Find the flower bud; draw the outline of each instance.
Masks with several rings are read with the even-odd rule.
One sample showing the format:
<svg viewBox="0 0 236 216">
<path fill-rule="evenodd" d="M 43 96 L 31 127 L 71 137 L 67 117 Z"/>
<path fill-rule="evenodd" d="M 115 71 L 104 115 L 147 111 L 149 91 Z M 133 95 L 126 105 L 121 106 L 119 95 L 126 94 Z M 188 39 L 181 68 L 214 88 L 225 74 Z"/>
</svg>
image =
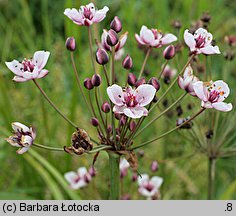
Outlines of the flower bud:
<svg viewBox="0 0 236 216">
<path fill-rule="evenodd" d="M 118 42 L 119 39 L 117 33 L 112 29 L 111 28 L 108 32 L 108 34 L 106 38 L 106 40 L 107 44 L 111 46 L 115 46 Z"/>
<path fill-rule="evenodd" d="M 96 171 L 94 167 L 92 165 L 89 169 L 89 171 L 88 171 L 91 177 L 95 177 L 96 175 Z"/>
<path fill-rule="evenodd" d="M 123 114 L 120 119 L 120 124 L 121 126 L 125 125 L 127 119 L 126 118 Z"/>
<path fill-rule="evenodd" d="M 111 107 L 110 106 L 110 105 L 107 101 L 103 103 L 101 108 L 104 113 L 106 113 L 110 112 Z"/>
<path fill-rule="evenodd" d="M 134 131 L 134 130 L 136 127 L 136 122 L 132 120 L 129 125 L 129 127 L 130 131 Z"/>
<path fill-rule="evenodd" d="M 120 120 L 121 116 L 121 114 L 119 113 L 115 113 L 115 118 L 118 120 Z"/>
<path fill-rule="evenodd" d="M 146 83 L 146 82 L 145 78 L 140 78 L 135 84 L 135 86 L 136 88 L 141 85 Z"/>
<path fill-rule="evenodd" d="M 135 171 L 132 175 L 132 180 L 133 182 L 137 181 L 138 177 L 137 173 Z"/>
<path fill-rule="evenodd" d="M 132 73 L 129 73 L 128 76 L 128 83 L 130 86 L 134 86 L 137 80 L 136 76 Z"/>
<path fill-rule="evenodd" d="M 90 78 L 86 78 L 84 81 L 84 87 L 89 90 L 93 89 L 94 87 Z"/>
<path fill-rule="evenodd" d="M 110 28 L 112 29 L 117 33 L 119 33 L 122 29 L 122 24 L 120 20 L 116 15 L 110 24 Z"/>
<path fill-rule="evenodd" d="M 96 60 L 98 64 L 103 65 L 107 64 L 109 60 L 109 57 L 105 49 L 99 48 L 98 48 L 96 52 Z"/>
<path fill-rule="evenodd" d="M 70 51 L 75 51 L 76 47 L 76 42 L 74 37 L 68 37 L 65 44 L 67 49 Z"/>
<path fill-rule="evenodd" d="M 151 170 L 152 172 L 156 172 L 158 170 L 159 166 L 158 162 L 157 161 L 153 161 L 151 164 Z"/>
<path fill-rule="evenodd" d="M 172 59 L 175 55 L 175 47 L 172 45 L 168 45 L 170 46 L 167 46 L 163 52 L 163 57 L 167 60 L 168 60 Z"/>
<path fill-rule="evenodd" d="M 140 150 L 139 149 L 138 154 L 139 157 L 143 157 L 144 155 L 144 150 Z"/>
<path fill-rule="evenodd" d="M 132 60 L 132 58 L 128 55 L 127 54 L 122 63 L 123 68 L 127 69 L 127 70 L 131 69 L 133 65 Z"/>
<path fill-rule="evenodd" d="M 160 82 L 156 79 L 158 78 L 152 77 L 148 82 L 148 84 L 152 85 L 156 90 L 157 92 L 160 88 Z"/>
<path fill-rule="evenodd" d="M 101 83 L 101 76 L 98 74 L 94 74 L 92 77 L 91 81 L 93 86 L 98 87 Z"/>
<path fill-rule="evenodd" d="M 97 127 L 99 124 L 99 122 L 97 118 L 93 117 L 91 120 L 91 124 L 95 127 Z"/>
<path fill-rule="evenodd" d="M 108 125 L 107 129 L 107 133 L 109 133 L 109 135 L 112 131 L 112 126 L 110 125 Z"/>
</svg>

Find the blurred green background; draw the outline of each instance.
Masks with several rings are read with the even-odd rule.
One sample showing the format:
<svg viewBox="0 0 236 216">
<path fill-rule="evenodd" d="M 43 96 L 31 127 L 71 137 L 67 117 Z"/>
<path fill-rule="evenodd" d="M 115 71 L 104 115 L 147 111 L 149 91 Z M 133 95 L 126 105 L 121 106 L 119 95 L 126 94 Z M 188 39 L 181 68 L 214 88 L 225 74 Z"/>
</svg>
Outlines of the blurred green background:
<svg viewBox="0 0 236 216">
<path fill-rule="evenodd" d="M 34 149 L 23 155 L 16 155 L 16 150 L 3 140 L 11 131 L 11 122 L 18 121 L 28 125 L 34 125 L 37 129 L 37 143 L 58 147 L 69 145 L 73 128 L 61 119 L 57 114 L 42 97 L 32 82 L 22 83 L 15 83 L 11 81 L 13 75 L 6 67 L 4 62 L 31 56 L 37 50 L 47 50 L 51 52 L 50 58 L 46 67 L 50 72 L 48 76 L 39 81 L 41 85 L 58 107 L 75 122 L 88 131 L 91 136 L 96 137 L 96 130 L 90 126 L 88 113 L 74 78 L 70 58 L 70 54 L 64 47 L 65 41 L 68 36 L 74 36 L 77 42 L 76 61 L 81 80 L 92 75 L 92 69 L 89 54 L 88 40 L 86 28 L 77 26 L 63 14 L 65 8 L 77 7 L 90 3 L 86 1 L 73 0 L 0 0 L 0 139 L 0 199 L 108 199 L 108 162 L 106 154 L 100 155 L 96 164 L 97 175 L 89 186 L 77 191 L 70 191 L 67 184 L 63 178 L 65 172 L 76 169 L 81 166 L 89 167 L 92 162 L 92 155 L 77 157 L 62 153 L 49 152 L 38 149 Z M 217 159 L 214 199 L 236 199 L 236 173 L 235 110 L 228 113 L 217 113 L 211 109 L 194 121 L 194 129 L 177 132 L 145 148 L 145 154 L 139 161 L 139 172 L 162 176 L 164 180 L 164 184 L 161 188 L 162 199 L 207 199 L 207 153 L 209 145 L 221 145 L 221 151 L 229 151 L 229 157 Z M 109 28 L 110 22 L 116 14 L 122 20 L 123 32 L 128 31 L 129 35 L 124 51 L 132 56 L 134 64 L 133 72 L 138 73 L 145 55 L 138 47 L 133 34 L 138 33 L 143 24 L 149 27 L 158 28 L 165 32 L 170 32 L 178 36 L 179 42 L 183 40 L 183 31 L 196 23 L 204 12 L 209 12 L 212 18 L 208 29 L 213 35 L 223 55 L 210 57 L 206 60 L 203 55 L 197 60 L 208 70 L 212 70 L 214 80 L 224 78 L 231 88 L 231 95 L 228 99 L 229 102 L 235 100 L 235 92 L 236 66 L 235 61 L 226 61 L 223 54 L 230 49 L 235 51 L 235 47 L 230 47 L 223 41 L 226 35 L 236 35 L 236 2 L 231 0 L 179 0 L 175 1 L 169 0 L 126 1 L 122 0 L 110 1 L 103 0 L 95 2 L 99 9 L 106 5 L 110 8 L 105 20 L 99 24 L 93 25 L 93 33 L 95 38 L 99 39 L 103 28 Z M 175 108 L 154 125 L 134 142 L 138 144 L 174 127 L 177 116 Z M 164 62 L 162 55 L 163 48 L 155 50 L 148 61 L 147 68 L 151 73 L 147 77 L 155 76 L 159 73 Z M 131 170 L 128 175 L 122 182 L 122 195 L 129 194 L 132 199 L 144 199 L 137 193 L 137 183 L 131 182 Z M 185 117 L 194 113 L 198 109 L 200 101 L 187 96 L 182 106 Z M 180 70 L 188 59 L 188 49 L 184 48 L 169 65 Z M 213 115 L 216 119 L 213 139 L 206 139 L 205 134 L 212 126 L 207 119 Z M 184 93 L 177 87 L 168 97 L 169 103 Z M 121 62 L 117 62 L 116 67 L 121 81 L 125 80 L 125 72 L 121 67 Z M 150 165 L 153 160 L 158 160 L 160 167 L 156 173 L 150 172 Z M 175 29 L 172 24 L 176 19 L 183 24 L 180 30 Z M 187 109 L 189 102 L 193 107 L 192 111 Z M 198 145 L 207 147 L 205 153 Z M 163 89 L 168 88 L 163 83 Z"/>
</svg>

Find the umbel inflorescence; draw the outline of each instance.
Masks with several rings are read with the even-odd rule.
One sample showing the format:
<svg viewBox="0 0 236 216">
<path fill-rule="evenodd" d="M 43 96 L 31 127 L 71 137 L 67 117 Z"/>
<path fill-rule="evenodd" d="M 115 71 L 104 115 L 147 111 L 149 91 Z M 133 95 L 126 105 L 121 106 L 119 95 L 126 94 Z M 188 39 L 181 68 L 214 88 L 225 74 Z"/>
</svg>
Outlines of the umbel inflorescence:
<svg viewBox="0 0 236 216">
<path fill-rule="evenodd" d="M 134 150 L 145 146 L 187 125 L 206 109 L 213 108 L 225 112 L 232 110 L 232 104 L 224 102 L 230 92 L 228 85 L 222 80 L 213 81 L 209 80 L 202 81 L 195 75 L 191 65 L 194 58 L 201 54 L 207 55 L 220 54 L 219 47 L 212 44 L 213 35 L 203 28 L 197 29 L 193 34 L 187 29 L 184 33 L 184 40 L 190 51 L 190 57 L 180 72 L 173 69 L 167 64 L 176 56 L 176 48 L 172 43 L 177 41 L 177 37 L 169 33 L 165 34 L 158 29 L 142 26 L 139 34 L 134 36 L 139 46 L 145 50 L 146 54 L 141 68 L 138 74 L 132 73 L 133 63 L 139 61 L 126 54 L 118 69 L 115 61 L 120 61 L 125 53 L 124 47 L 128 38 L 128 32 L 122 33 L 122 23 L 116 15 L 110 25 L 110 29 L 103 29 L 100 41 L 96 40 L 97 50 L 93 50 L 94 44 L 92 33 L 92 25 L 102 21 L 110 9 L 106 6 L 98 11 L 92 3 L 77 9 L 66 9 L 64 14 L 80 28 L 86 28 L 88 32 L 88 40 L 93 70 L 93 74 L 82 81 L 76 67 L 74 56 L 76 49 L 76 34 L 66 40 L 66 48 L 70 51 L 71 63 L 79 89 L 87 106 L 91 117 L 90 122 L 95 127 L 99 138 L 90 137 L 86 130 L 70 120 L 51 100 L 36 80 L 47 76 L 49 71 L 45 69 L 50 53 L 46 51 L 37 51 L 33 54 L 33 58 L 26 58 L 21 61 L 14 60 L 5 64 L 15 75 L 12 81 L 21 82 L 33 81 L 44 97 L 57 112 L 62 117 L 76 129 L 72 136 L 70 146 L 65 145 L 64 149 L 50 147 L 35 143 L 36 134 L 35 129 L 16 122 L 12 124 L 14 130 L 13 135 L 6 139 L 11 145 L 21 148 L 16 152 L 23 155 L 32 145 L 49 150 L 57 150 L 79 155 L 86 153 L 97 155 L 100 151 L 107 151 L 109 155 L 118 165 L 109 167 L 114 171 L 119 165 L 120 156 L 125 155 L 129 165 L 136 173 L 138 161 Z M 177 126 L 161 135 L 141 143 L 134 139 L 142 133 L 175 105 L 180 103 L 187 94 L 200 99 L 199 111 L 190 117 L 178 122 Z M 159 74 L 147 80 L 144 76 L 145 68 L 152 49 L 160 49 L 165 46 L 163 53 L 163 61 L 165 61 Z M 154 196 L 164 179 L 157 177 L 150 179 L 146 174 L 138 182 L 141 192 L 149 197 Z M 91 181 L 91 175 L 83 168 L 76 173 L 72 172 L 65 175 L 72 188 L 76 189 L 84 186 Z M 183 91 L 183 95 L 162 111 L 158 110 L 159 105 L 178 83 L 179 91 Z M 122 69 L 127 71 L 125 83 L 117 83 L 116 78 Z M 163 93 L 158 94 L 163 82 L 168 85 L 167 89 Z M 99 95 L 105 87 L 107 95 Z M 98 64 L 102 69 L 102 74 L 97 72 Z M 106 98 L 103 102 L 100 98 Z M 151 113 L 156 113 L 150 117 Z"/>
</svg>

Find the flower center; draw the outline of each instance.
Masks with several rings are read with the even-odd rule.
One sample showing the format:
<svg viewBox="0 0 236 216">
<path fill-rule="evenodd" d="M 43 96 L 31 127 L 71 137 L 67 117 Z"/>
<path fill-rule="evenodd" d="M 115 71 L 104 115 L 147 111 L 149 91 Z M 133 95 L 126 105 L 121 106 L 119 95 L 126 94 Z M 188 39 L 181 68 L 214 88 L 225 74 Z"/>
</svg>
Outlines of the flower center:
<svg viewBox="0 0 236 216">
<path fill-rule="evenodd" d="M 81 179 L 80 175 L 79 177 L 78 175 L 73 181 L 74 183 L 78 183 Z"/>
<path fill-rule="evenodd" d="M 93 14 L 90 8 L 84 7 L 84 13 L 83 11 L 84 18 L 91 20 L 93 18 Z"/>
<path fill-rule="evenodd" d="M 154 186 L 149 182 L 144 185 L 145 189 L 149 191 L 150 193 L 154 188 Z"/>
<path fill-rule="evenodd" d="M 24 72 L 26 71 L 30 72 L 33 72 L 35 66 L 32 61 L 33 60 L 25 59 L 22 61 L 23 68 L 20 69 L 24 71 Z"/>
<path fill-rule="evenodd" d="M 195 39 L 196 43 L 196 48 L 203 48 L 205 46 L 206 42 L 206 37 L 202 36 L 204 35 L 200 35 Z"/>
<path fill-rule="evenodd" d="M 135 95 L 128 93 L 126 97 L 125 95 L 124 101 L 125 99 L 125 104 L 129 107 L 135 107 L 138 103 L 138 102 Z"/>
</svg>

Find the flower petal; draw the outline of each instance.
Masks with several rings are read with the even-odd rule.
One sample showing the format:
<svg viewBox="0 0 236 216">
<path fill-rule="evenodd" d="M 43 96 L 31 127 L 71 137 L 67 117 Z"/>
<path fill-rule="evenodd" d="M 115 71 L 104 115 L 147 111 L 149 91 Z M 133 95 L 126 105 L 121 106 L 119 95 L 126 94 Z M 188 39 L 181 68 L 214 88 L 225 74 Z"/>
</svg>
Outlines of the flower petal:
<svg viewBox="0 0 236 216">
<path fill-rule="evenodd" d="M 88 173 L 86 167 L 80 167 L 77 171 L 79 175 L 79 176 L 83 176 L 87 174 Z"/>
<path fill-rule="evenodd" d="M 137 98 L 137 100 L 140 106 L 145 106 L 149 104 L 153 99 L 155 95 L 156 91 L 156 90 L 152 85 L 146 84 L 142 84 L 144 85 L 141 85 L 135 90 Z"/>
<path fill-rule="evenodd" d="M 65 8 L 64 14 L 69 18 L 75 23 L 78 25 L 83 25 L 83 17 L 82 15 L 77 9 L 73 8 L 71 9 L 67 8 L 66 10 Z"/>
<path fill-rule="evenodd" d="M 78 176 L 76 172 L 71 171 L 69 172 L 68 172 L 64 174 L 64 178 L 66 179 L 68 183 L 73 183 L 74 179 L 76 179 Z"/>
<path fill-rule="evenodd" d="M 230 90 L 227 83 L 226 83 L 222 80 L 218 80 L 214 82 L 213 85 L 213 89 L 217 90 L 215 91 L 220 91 L 224 93 L 221 95 L 219 95 L 218 102 L 222 102 L 223 101 L 229 96 L 230 92 Z"/>
<path fill-rule="evenodd" d="M 18 76 L 14 76 L 14 78 L 12 80 L 16 82 L 25 82 L 29 80 L 23 77 Z"/>
<path fill-rule="evenodd" d="M 226 112 L 231 111 L 233 107 L 231 103 L 228 103 L 228 104 L 224 102 L 215 102 L 217 103 L 213 103 L 212 106 L 214 108 L 220 111 Z"/>
<path fill-rule="evenodd" d="M 109 9 L 106 5 L 103 9 L 96 11 L 94 16 L 92 20 L 92 22 L 97 23 L 103 20 L 106 16 L 106 14 L 109 10 Z"/>
<path fill-rule="evenodd" d="M 204 91 L 204 85 L 202 81 L 198 81 L 194 83 L 193 86 L 194 92 L 196 93 L 197 97 L 201 99 L 203 101 L 208 101 L 207 94 L 206 96 L 206 91 Z"/>
<path fill-rule="evenodd" d="M 113 112 L 116 113 L 123 113 L 125 108 L 127 107 L 125 106 L 119 106 L 115 105 L 113 109 Z"/>
<path fill-rule="evenodd" d="M 26 152 L 27 150 L 28 152 L 29 147 L 23 147 L 17 150 L 17 154 L 22 154 Z"/>
<path fill-rule="evenodd" d="M 200 49 L 200 52 L 207 55 L 214 54 L 220 54 L 221 53 L 218 46 L 215 46 L 209 45 Z"/>
<path fill-rule="evenodd" d="M 146 188 L 142 187 L 141 186 L 138 190 L 141 195 L 148 197 L 150 197 L 154 195 L 153 190 L 152 191 L 148 191 Z"/>
<path fill-rule="evenodd" d="M 193 35 L 190 33 L 189 32 L 188 28 L 186 31 L 185 29 L 184 36 L 184 40 L 188 47 L 192 50 L 194 50 L 196 45 L 196 42 Z"/>
<path fill-rule="evenodd" d="M 21 131 L 25 133 L 30 132 L 30 129 L 28 127 L 21 123 L 17 122 L 13 122 L 12 125 L 13 130 L 16 132 L 21 132 Z"/>
<path fill-rule="evenodd" d="M 42 69 L 37 77 L 38 78 L 42 78 L 46 76 L 49 72 L 48 70 L 44 69 L 43 70 Z"/>
<path fill-rule="evenodd" d="M 182 77 L 180 76 L 178 76 L 178 84 L 181 89 L 185 90 L 184 81 Z"/>
<path fill-rule="evenodd" d="M 141 37 L 144 42 L 145 43 L 151 45 L 155 40 L 155 38 L 153 32 L 149 29 L 145 29 L 147 30 L 143 31 Z"/>
<path fill-rule="evenodd" d="M 23 65 L 16 60 L 11 61 L 13 62 L 5 62 L 5 63 L 8 68 L 9 69 L 15 74 L 19 76 L 22 76 L 22 72 L 21 69 L 23 69 Z"/>
<path fill-rule="evenodd" d="M 140 174 L 142 175 L 138 177 L 138 181 L 137 182 L 139 186 L 141 186 L 149 180 L 149 178 L 148 174 Z"/>
<path fill-rule="evenodd" d="M 135 38 L 137 42 L 141 45 L 146 45 L 143 41 L 141 37 L 137 34 L 135 34 Z"/>
<path fill-rule="evenodd" d="M 161 186 L 163 182 L 163 178 L 156 176 L 155 176 L 151 178 L 150 181 L 157 189 Z"/>
<path fill-rule="evenodd" d="M 141 116 L 146 116 L 148 111 L 147 110 L 146 108 L 142 107 L 136 107 L 132 108 L 125 108 L 124 110 L 124 114 L 129 117 L 134 119 L 139 118 L 143 117 Z"/>
<path fill-rule="evenodd" d="M 173 42 L 177 40 L 177 37 L 175 35 L 171 34 L 168 34 L 164 35 L 164 36 L 161 40 L 161 44 L 165 45 Z"/>
<path fill-rule="evenodd" d="M 113 84 L 113 85 L 107 88 L 107 93 L 110 99 L 115 105 L 119 106 L 123 106 L 123 104 L 124 96 L 123 91 L 121 87 L 115 84 Z"/>
<path fill-rule="evenodd" d="M 33 60 L 33 65 L 34 63 L 37 67 L 39 71 L 43 69 L 47 62 L 50 54 L 50 52 L 46 51 L 37 51 L 34 53 Z"/>
</svg>

